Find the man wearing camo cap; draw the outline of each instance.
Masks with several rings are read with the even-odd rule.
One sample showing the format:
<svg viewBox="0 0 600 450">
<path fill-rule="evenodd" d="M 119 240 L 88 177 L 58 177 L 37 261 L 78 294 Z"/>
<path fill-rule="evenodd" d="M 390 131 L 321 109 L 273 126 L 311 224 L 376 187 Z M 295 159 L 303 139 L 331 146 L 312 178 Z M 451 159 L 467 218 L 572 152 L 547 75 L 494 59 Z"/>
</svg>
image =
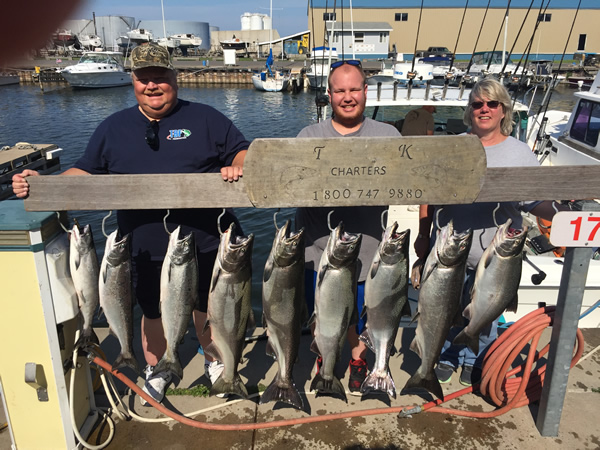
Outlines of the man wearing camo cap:
<svg viewBox="0 0 600 450">
<path fill-rule="evenodd" d="M 65 174 L 75 175 L 96 174 L 216 173 L 221 172 L 223 180 L 231 182 L 242 176 L 242 167 L 249 143 L 229 119 L 212 107 L 179 99 L 176 74 L 167 49 L 154 43 L 149 43 L 134 48 L 131 54 L 132 81 L 137 105 L 113 114 L 101 123 L 92 136 L 84 154 Z M 153 369 L 165 351 L 166 347 L 159 306 L 160 294 L 160 274 L 168 243 L 163 223 L 166 210 L 138 210 L 134 211 L 118 211 L 117 220 L 121 235 L 131 233 L 133 278 L 136 296 L 143 313 L 141 327 L 142 345 L 147 366 L 144 390 L 158 401 L 162 401 L 166 387 L 172 379 L 169 372 L 154 373 Z M 211 341 L 210 333 L 201 334 L 206 318 L 209 285 L 219 242 L 219 235 L 216 225 L 221 209 L 173 209 L 167 219 L 168 229 L 173 230 L 180 225 L 182 236 L 194 231 L 199 270 L 199 307 L 192 313 L 201 347 L 206 348 Z M 13 177 L 13 191 L 21 198 L 28 196 L 29 187 L 25 177 L 38 174 L 34 171 L 27 170 Z M 223 364 L 205 355 L 205 374 L 213 384 L 223 370 Z M 229 211 L 220 221 L 223 230 L 236 221 L 236 230 L 242 231 L 234 215 Z"/>
</svg>

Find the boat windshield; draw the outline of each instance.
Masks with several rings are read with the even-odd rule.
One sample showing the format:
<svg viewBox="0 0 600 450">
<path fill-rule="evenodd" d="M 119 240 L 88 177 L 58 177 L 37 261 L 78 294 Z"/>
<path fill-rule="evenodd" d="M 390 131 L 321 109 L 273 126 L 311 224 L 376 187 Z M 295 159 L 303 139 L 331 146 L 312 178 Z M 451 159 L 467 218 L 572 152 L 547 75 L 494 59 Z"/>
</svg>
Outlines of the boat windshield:
<svg viewBox="0 0 600 450">
<path fill-rule="evenodd" d="M 502 51 L 496 51 L 492 52 L 491 51 L 487 52 L 481 52 L 473 54 L 473 64 L 479 65 L 480 64 L 502 64 Z M 508 52 L 505 52 L 505 60 L 511 63 L 508 57 Z"/>
<path fill-rule="evenodd" d="M 586 100 L 581 100 L 576 111 L 570 132 L 570 136 L 574 139 L 594 147 L 597 145 L 600 132 L 600 104 Z"/>
<path fill-rule="evenodd" d="M 85 54 L 80 59 L 79 63 L 88 63 L 109 64 L 119 64 L 115 57 L 111 55 L 93 54 Z"/>
</svg>

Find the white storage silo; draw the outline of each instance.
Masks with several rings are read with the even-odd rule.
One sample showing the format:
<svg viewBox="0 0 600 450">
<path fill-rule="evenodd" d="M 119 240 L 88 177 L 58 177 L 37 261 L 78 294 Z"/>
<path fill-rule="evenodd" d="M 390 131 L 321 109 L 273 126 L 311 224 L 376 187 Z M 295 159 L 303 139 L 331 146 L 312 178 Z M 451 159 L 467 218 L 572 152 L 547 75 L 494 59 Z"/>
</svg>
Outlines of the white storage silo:
<svg viewBox="0 0 600 450">
<path fill-rule="evenodd" d="M 250 30 L 262 30 L 263 28 L 263 15 L 258 13 L 253 13 L 250 18 Z"/>
<path fill-rule="evenodd" d="M 250 30 L 251 28 L 251 20 L 252 14 L 248 12 L 245 12 L 241 17 L 241 30 Z"/>
<path fill-rule="evenodd" d="M 272 27 L 272 18 L 269 16 L 265 15 L 263 18 L 263 29 L 268 30 L 270 30 Z"/>
</svg>

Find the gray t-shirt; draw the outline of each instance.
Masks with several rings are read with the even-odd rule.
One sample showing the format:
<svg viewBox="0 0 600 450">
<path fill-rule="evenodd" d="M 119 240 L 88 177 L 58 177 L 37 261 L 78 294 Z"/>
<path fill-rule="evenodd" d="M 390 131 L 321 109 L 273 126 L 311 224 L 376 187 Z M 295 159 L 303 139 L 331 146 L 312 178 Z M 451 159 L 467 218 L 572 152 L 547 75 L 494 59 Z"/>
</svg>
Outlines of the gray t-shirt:
<svg viewBox="0 0 600 450">
<path fill-rule="evenodd" d="M 388 208 L 384 206 L 370 207 L 360 206 L 358 207 L 326 207 L 298 208 L 296 212 L 296 225 L 297 229 L 304 227 L 306 238 L 305 260 L 307 269 L 318 270 L 318 264 L 329 237 L 330 232 L 327 223 L 327 214 L 334 209 L 331 219 L 331 226 L 336 227 L 340 221 L 344 222 L 345 231 L 352 233 L 363 233 L 361 248 L 359 255 L 359 281 L 365 280 L 374 255 L 378 247 L 383 231 L 381 225 L 381 213 Z M 345 135 L 338 133 L 332 125 L 332 119 L 328 119 L 319 123 L 308 126 L 301 130 L 297 137 L 303 138 L 366 137 L 397 137 L 401 135 L 394 126 L 375 121 L 369 118 L 365 118 L 361 127 L 355 132 Z"/>
<path fill-rule="evenodd" d="M 436 216 L 440 227 L 445 226 L 452 218 L 456 231 L 463 231 L 469 228 L 473 229 L 473 241 L 467 262 L 468 268 L 475 269 L 484 251 L 492 241 L 497 229 L 494 219 L 494 215 L 498 225 L 505 223 L 510 217 L 513 221 L 511 227 L 517 229 L 522 227 L 522 218 L 521 211 L 529 211 L 540 202 L 503 202 L 501 203 L 476 203 L 464 205 L 446 205 L 442 207 L 436 207 L 434 214 L 434 239 L 436 234 Z M 539 162 L 527 144 L 509 136 L 506 140 L 496 145 L 485 147 L 487 162 L 487 167 L 510 167 L 539 166 Z M 499 209 L 494 213 L 499 204 Z"/>
</svg>

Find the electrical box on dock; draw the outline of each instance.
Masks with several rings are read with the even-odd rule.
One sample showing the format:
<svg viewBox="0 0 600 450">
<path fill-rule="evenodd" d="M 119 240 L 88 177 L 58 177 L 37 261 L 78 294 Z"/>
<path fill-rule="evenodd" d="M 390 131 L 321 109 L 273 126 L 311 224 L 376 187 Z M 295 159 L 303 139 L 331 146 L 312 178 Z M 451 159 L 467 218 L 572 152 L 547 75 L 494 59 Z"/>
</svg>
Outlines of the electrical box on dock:
<svg viewBox="0 0 600 450">
<path fill-rule="evenodd" d="M 68 240 L 55 212 L 26 212 L 21 200 L 0 201 L 0 285 L 2 289 L 0 323 L 0 385 L 3 402 L 14 448 L 24 449 L 43 448 L 79 448 L 72 431 L 76 428 L 84 437 L 89 434 L 97 418 L 88 365 L 84 358 L 80 358 L 83 369 L 78 369 L 72 402 L 76 424 L 72 423 L 68 396 L 75 334 L 78 326 L 77 302 L 68 271 Z"/>
</svg>

